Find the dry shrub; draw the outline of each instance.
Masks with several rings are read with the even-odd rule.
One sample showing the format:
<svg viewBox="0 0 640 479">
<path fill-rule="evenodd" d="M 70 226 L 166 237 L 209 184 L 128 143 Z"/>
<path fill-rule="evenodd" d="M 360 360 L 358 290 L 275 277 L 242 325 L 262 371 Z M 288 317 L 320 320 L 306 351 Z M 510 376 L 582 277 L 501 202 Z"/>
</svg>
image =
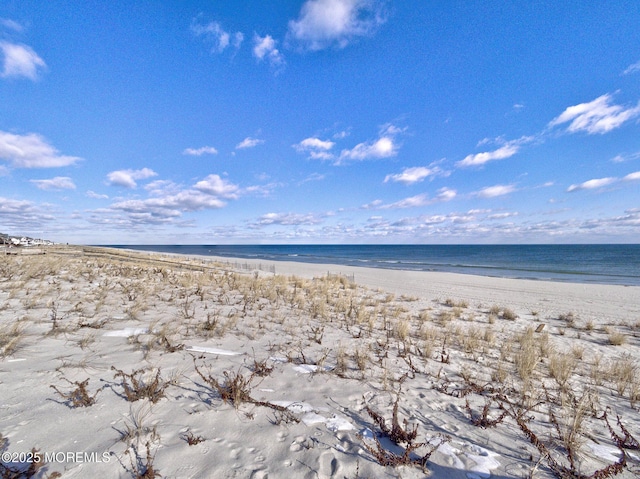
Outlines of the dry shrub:
<svg viewBox="0 0 640 479">
<path fill-rule="evenodd" d="M 254 357 L 252 368 L 253 373 L 258 376 L 263 377 L 269 376 L 273 370 L 275 368 L 267 363 L 268 360 L 258 360 Z"/>
<path fill-rule="evenodd" d="M 479 415 L 474 413 L 469 403 L 468 399 L 465 399 L 465 408 L 470 418 L 471 423 L 475 426 L 480 427 L 485 429 L 495 427 L 504 420 L 508 413 L 504 408 L 499 416 L 493 419 L 489 418 L 489 414 L 493 400 L 485 398 L 485 403 L 481 412 Z"/>
<path fill-rule="evenodd" d="M 146 451 L 144 458 L 140 453 L 136 445 L 132 444 L 129 449 L 125 452 L 129 457 L 131 465 L 131 469 L 126 471 L 135 479 L 153 479 L 162 477 L 160 473 L 154 467 L 153 462 L 156 455 L 151 453 L 150 443 L 147 441 L 145 445 Z"/>
<path fill-rule="evenodd" d="M 440 441 L 434 444 L 433 439 L 427 442 L 415 442 L 417 435 L 417 424 L 412 429 L 405 418 L 401 426 L 398 420 L 398 406 L 401 392 L 399 388 L 393 408 L 392 424 L 390 429 L 384 417 L 374 411 L 370 407 L 364 406 L 367 412 L 380 429 L 383 436 L 388 437 L 391 441 L 402 449 L 402 454 L 397 454 L 387 449 L 380 443 L 378 437 L 374 432 L 375 447 L 364 441 L 362 436 L 358 436 L 363 442 L 365 449 L 374 456 L 380 465 L 387 466 L 415 465 L 424 468 L 433 452 L 442 444 L 450 441 L 450 437 L 440 434 L 435 435 Z M 420 455 L 415 452 L 419 449 L 427 447 L 427 451 Z"/>
<path fill-rule="evenodd" d="M 209 373 L 206 377 L 203 372 L 196 367 L 196 371 L 204 381 L 212 387 L 219 395 L 223 402 L 231 404 L 237 409 L 242 402 L 253 402 L 250 394 L 254 377 L 254 373 L 246 377 L 238 372 L 223 371 L 224 379 L 221 383 Z"/>
<path fill-rule="evenodd" d="M 621 422 L 620 416 L 617 416 L 617 422 L 618 426 L 622 432 L 623 436 L 620 436 L 613 428 L 610 424 L 608 420 L 607 411 L 605 411 L 602 416 L 609 430 L 611 435 L 618 447 L 622 449 L 635 450 L 640 450 L 640 443 L 628 430 Z"/>
<path fill-rule="evenodd" d="M 232 404 L 236 410 L 244 403 L 270 408 L 278 412 L 288 422 L 298 422 L 298 419 L 285 407 L 267 402 L 254 399 L 251 395 L 251 390 L 258 384 L 254 384 L 255 372 L 246 377 L 238 372 L 223 371 L 224 380 L 220 381 L 214 377 L 209 369 L 206 373 L 200 369 L 196 363 L 196 358 L 193 357 L 195 370 L 200 377 L 219 397 L 225 403 Z"/>
<path fill-rule="evenodd" d="M 495 394 L 490 398 L 500 403 L 499 407 L 513 419 L 529 441 L 536 447 L 540 454 L 540 462 L 545 462 L 553 475 L 559 479 L 602 479 L 615 476 L 626 468 L 626 458 L 622 444 L 626 443 L 633 447 L 634 438 L 626 435 L 628 431 L 619 423 L 625 437 L 617 436 L 608 423 L 605 415 L 599 418 L 596 414 L 595 407 L 598 400 L 597 395 L 591 391 L 586 391 L 578 398 L 571 389 L 562 390 L 559 397 L 550 397 L 548 390 L 542 385 L 546 395 L 546 399 L 528 407 L 523 406 L 523 403 L 513 402 L 503 394 Z M 578 453 L 583 442 L 589 437 L 585 430 L 585 424 L 589 417 L 593 420 L 604 419 L 610 430 L 613 441 L 620 449 L 621 455 L 619 460 L 589 474 L 583 471 L 585 465 L 578 461 Z M 542 404 L 548 405 L 548 420 L 535 421 L 537 416 L 530 413 Z M 538 427 L 545 429 L 550 426 L 556 434 L 546 432 L 537 432 Z"/>
<path fill-rule="evenodd" d="M 205 439 L 201 436 L 196 436 L 192 431 L 188 430 L 183 435 L 182 433 L 181 438 L 185 440 L 188 444 L 190 446 L 196 445 L 200 443 L 205 441 Z"/>
<path fill-rule="evenodd" d="M 76 388 L 67 393 L 61 391 L 54 385 L 49 386 L 57 392 L 65 401 L 66 405 L 72 408 L 84 407 L 88 407 L 95 404 L 97 396 L 101 389 L 96 390 L 95 394 L 92 397 L 87 390 L 87 386 L 89 382 L 89 378 L 81 382 L 78 381 L 72 382 L 63 377 L 63 379 Z"/>
<path fill-rule="evenodd" d="M 547 445 L 539 439 L 537 435 L 530 429 L 527 422 L 524 418 L 520 417 L 516 421 L 521 430 L 529 440 L 538 450 L 552 472 L 557 479 L 602 479 L 615 476 L 623 471 L 626 465 L 626 456 L 623 452 L 620 460 L 615 463 L 609 465 L 602 469 L 595 471 L 590 475 L 581 474 L 577 469 L 576 464 L 570 461 L 568 466 L 556 459 Z"/>
<path fill-rule="evenodd" d="M 128 374 L 112 366 L 111 370 L 115 371 L 114 379 L 121 377 L 124 396 L 129 402 L 134 402 L 147 397 L 153 403 L 155 403 L 165 396 L 165 391 L 171 383 L 162 378 L 160 368 L 158 368 L 155 374 L 150 376 L 148 370 L 144 368 L 132 371 L 132 373 Z"/>
</svg>

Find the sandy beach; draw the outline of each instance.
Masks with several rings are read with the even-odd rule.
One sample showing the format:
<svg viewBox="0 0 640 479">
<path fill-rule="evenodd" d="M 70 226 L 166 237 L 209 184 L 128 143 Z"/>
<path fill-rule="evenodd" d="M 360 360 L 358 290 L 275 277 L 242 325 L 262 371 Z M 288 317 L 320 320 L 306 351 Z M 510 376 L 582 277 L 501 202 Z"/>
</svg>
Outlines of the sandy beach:
<svg viewBox="0 0 640 479">
<path fill-rule="evenodd" d="M 349 478 L 537 478 L 638 477 L 640 470 L 640 287 L 550 282 L 288 262 L 259 262 L 210 257 L 194 257 L 83 247 L 43 247 L 44 254 L 0 256 L 0 477 L 4 477 Z"/>
</svg>

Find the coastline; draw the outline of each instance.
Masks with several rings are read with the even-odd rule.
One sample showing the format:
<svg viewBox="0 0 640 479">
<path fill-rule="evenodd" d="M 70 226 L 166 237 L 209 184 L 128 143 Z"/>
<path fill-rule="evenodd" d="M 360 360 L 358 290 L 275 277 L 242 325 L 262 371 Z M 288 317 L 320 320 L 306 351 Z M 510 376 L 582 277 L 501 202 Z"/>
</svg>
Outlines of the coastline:
<svg viewBox="0 0 640 479">
<path fill-rule="evenodd" d="M 297 262 L 312 264 L 337 264 L 345 266 L 410 271 L 441 272 L 468 274 L 477 276 L 591 284 L 609 284 L 631 286 L 640 286 L 640 244 L 610 245 L 604 244 L 540 245 L 347 245 L 121 245 L 110 246 L 135 251 L 154 251 L 160 253 L 236 258 L 254 262 L 260 261 Z"/>
<path fill-rule="evenodd" d="M 397 295 L 416 296 L 433 300 L 449 298 L 461 299 L 480 305 L 507 305 L 521 314 L 529 314 L 533 311 L 542 316 L 565 313 L 571 311 L 587 319 L 596 320 L 605 317 L 613 321 L 628 321 L 640 318 L 640 286 L 630 286 L 506 278 L 455 273 L 372 268 L 368 267 L 273 260 L 252 261 L 247 258 L 148 252 L 147 253 L 198 259 L 202 261 L 241 266 L 311 279 L 328 273 L 345 275 L 354 278 L 355 283 L 373 289 L 380 289 Z M 134 253 L 146 253 L 139 250 L 125 250 Z"/>
<path fill-rule="evenodd" d="M 615 432 L 617 417 L 634 438 L 640 437 L 640 327 L 638 287 L 565 283 L 290 262 L 272 262 L 104 248 L 63 246 L 47 248 L 44 255 L 9 255 L 0 267 L 0 448 L 4 454 L 0 466 L 19 475 L 28 466 L 20 458 L 34 449 L 46 454 L 45 474 L 61 473 L 61 478 L 143 476 L 153 470 L 165 477 L 303 477 L 307 478 L 382 477 L 453 479 L 528 477 L 552 479 L 557 463 L 569 467 L 566 445 L 574 448 L 581 473 L 620 467 L 620 478 L 629 479 L 640 474 L 640 455 L 632 449 L 625 452 L 605 424 L 607 410 Z M 396 444 L 388 424 L 396 425 Z"/>
</svg>

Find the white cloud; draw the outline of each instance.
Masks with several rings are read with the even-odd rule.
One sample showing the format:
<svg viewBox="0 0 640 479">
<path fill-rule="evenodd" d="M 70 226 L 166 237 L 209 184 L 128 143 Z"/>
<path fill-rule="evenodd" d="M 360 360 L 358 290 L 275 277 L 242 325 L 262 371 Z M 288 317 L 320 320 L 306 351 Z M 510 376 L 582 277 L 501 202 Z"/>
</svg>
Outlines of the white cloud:
<svg viewBox="0 0 640 479">
<path fill-rule="evenodd" d="M 10 165 L 16 168 L 47 168 L 68 166 L 81 160 L 82 158 L 62 155 L 52 146 L 48 144 L 42 136 L 32 133 L 24 135 L 18 135 L 6 132 L 0 130 L 0 158 L 9 161 Z"/>
<path fill-rule="evenodd" d="M 25 77 L 36 81 L 39 70 L 46 67 L 44 60 L 30 47 L 26 45 L 9 43 L 10 42 L 0 42 L 0 50 L 3 55 L 3 67 L 0 76 L 5 77 Z"/>
<path fill-rule="evenodd" d="M 154 180 L 144 185 L 144 189 L 149 192 L 150 195 L 155 196 L 165 196 L 179 192 L 182 188 L 177 184 L 169 180 Z"/>
<path fill-rule="evenodd" d="M 17 22 L 10 19 L 0 18 L 0 25 L 1 25 L 6 28 L 17 32 L 22 32 L 24 29 L 22 25 Z"/>
<path fill-rule="evenodd" d="M 127 188 L 136 188 L 137 186 L 136 180 L 146 179 L 152 177 L 157 176 L 157 173 L 147 167 L 139 170 L 130 170 L 132 169 L 114 171 L 107 174 L 107 184 L 114 186 L 119 186 Z"/>
<path fill-rule="evenodd" d="M 569 122 L 570 123 L 566 130 L 571 133 L 583 131 L 589 134 L 603 134 L 619 127 L 628 120 L 632 119 L 640 114 L 640 102 L 634 107 L 625 107 L 618 105 L 610 105 L 612 99 L 611 95 L 605 94 L 590 102 L 568 107 L 563 113 L 549 123 L 549 127 L 554 127 Z"/>
<path fill-rule="evenodd" d="M 298 19 L 289 22 L 287 38 L 296 42 L 305 49 L 312 50 L 321 50 L 335 45 L 339 48 L 344 48 L 356 37 L 370 35 L 376 31 L 377 27 L 384 23 L 385 19 L 382 14 L 381 3 L 375 0 L 308 0 L 303 4 Z"/>
<path fill-rule="evenodd" d="M 0 217 L 3 228 L 8 228 L 3 232 L 12 231 L 20 231 L 23 235 L 30 228 L 41 231 L 44 225 L 53 221 L 59 220 L 55 214 L 51 214 L 52 210 L 52 205 L 43 204 L 38 205 L 26 200 L 17 200 L 8 198 L 0 197 Z"/>
<path fill-rule="evenodd" d="M 196 149 L 192 148 L 186 148 L 183 152 L 184 155 L 199 156 L 203 155 L 204 154 L 217 154 L 218 152 L 216 148 L 209 146 L 205 146 Z"/>
<path fill-rule="evenodd" d="M 329 152 L 336 143 L 326 140 L 322 140 L 315 137 L 311 137 L 305 139 L 291 146 L 299 152 L 308 154 L 308 157 L 312 159 L 327 160 L 334 160 L 336 156 Z"/>
<path fill-rule="evenodd" d="M 321 140 L 315 137 L 311 137 L 303 140 L 299 143 L 292 146 L 300 151 L 313 150 L 324 150 L 326 151 L 332 149 L 335 143 L 327 140 Z"/>
<path fill-rule="evenodd" d="M 436 200 L 439 201 L 449 201 L 453 199 L 457 196 L 457 194 L 456 190 L 450 189 L 445 187 L 438 190 L 438 195 L 436 196 Z"/>
<path fill-rule="evenodd" d="M 108 199 L 109 197 L 108 195 L 104 194 L 99 194 L 91 190 L 88 190 L 85 194 L 87 197 L 95 199 Z"/>
<path fill-rule="evenodd" d="M 395 182 L 399 182 L 408 185 L 423 181 L 426 178 L 438 175 L 443 173 L 441 169 L 437 167 L 430 168 L 428 167 L 413 167 L 409 168 L 405 168 L 401 173 L 395 174 L 390 174 L 385 177 L 384 182 L 386 183 L 390 181 Z"/>
<path fill-rule="evenodd" d="M 219 209 L 225 207 L 227 199 L 236 199 L 240 191 L 239 187 L 221 178 L 217 175 L 211 174 L 188 189 L 178 189 L 176 184 L 166 181 L 154 181 L 151 193 L 156 196 L 145 199 L 133 199 L 118 201 L 104 211 L 108 214 L 123 212 L 127 217 L 120 220 L 127 224 L 165 224 L 169 223 L 178 224 L 183 213 L 212 209 Z"/>
<path fill-rule="evenodd" d="M 430 201 L 428 195 L 424 194 L 420 194 L 411 197 L 400 200 L 400 201 L 385 205 L 382 205 L 378 208 L 383 209 L 401 209 L 414 207 L 418 207 L 427 205 Z"/>
<path fill-rule="evenodd" d="M 311 158 L 326 160 L 333 158 L 333 155 L 326 153 L 334 147 L 335 143 L 328 140 L 322 140 L 315 137 L 306 138 L 299 143 L 292 145 L 299 153 L 308 153 Z"/>
<path fill-rule="evenodd" d="M 321 181 L 325 179 L 326 177 L 325 175 L 317 173 L 313 173 L 309 175 L 304 179 L 297 184 L 299 185 L 313 181 Z"/>
<path fill-rule="evenodd" d="M 307 153 L 311 159 L 330 160 L 334 161 L 334 165 L 339 165 L 351 160 L 363 160 L 387 158 L 396 155 L 399 146 L 395 139 L 396 136 L 404 132 L 407 128 L 401 128 L 389 123 L 384 125 L 380 129 L 378 139 L 367 142 L 363 142 L 350 149 L 343 149 L 339 155 L 329 152 L 335 146 L 334 142 L 327 140 L 322 140 L 316 137 L 309 137 L 291 146 L 297 151 L 301 153 Z M 344 137 L 340 134 L 340 138 Z"/>
<path fill-rule="evenodd" d="M 389 136 L 384 136 L 372 142 L 364 142 L 357 145 L 351 149 L 343 149 L 338 159 L 338 163 L 346 160 L 362 160 L 388 158 L 396 155 L 398 147 L 393 138 Z"/>
<path fill-rule="evenodd" d="M 75 189 L 76 186 L 71 178 L 67 177 L 55 177 L 50 179 L 36 180 L 30 180 L 36 187 L 42 190 L 52 190 Z"/>
<path fill-rule="evenodd" d="M 504 219 L 513 217 L 518 216 L 518 212 L 507 212 L 503 213 L 497 213 L 487 216 L 488 219 Z"/>
<path fill-rule="evenodd" d="M 499 160 L 508 158 L 516 154 L 520 149 L 520 145 L 518 141 L 512 141 L 493 151 L 479 153 L 466 156 L 464 159 L 455 164 L 459 167 L 479 166 L 494 160 Z"/>
<path fill-rule="evenodd" d="M 289 226 L 306 225 L 314 225 L 322 222 L 322 215 L 318 215 L 310 213 L 306 214 L 290 213 L 268 213 L 261 216 L 254 222 L 249 225 L 250 228 L 256 228 L 274 225 L 285 225 Z"/>
<path fill-rule="evenodd" d="M 369 210 L 370 209 L 377 209 L 383 206 L 384 204 L 385 203 L 381 200 L 377 199 L 369 203 L 361 206 L 361 209 Z"/>
<path fill-rule="evenodd" d="M 619 163 L 640 159 L 640 151 L 632 154 L 619 154 L 612 158 L 610 161 L 614 163 Z"/>
<path fill-rule="evenodd" d="M 204 179 L 196 183 L 193 188 L 199 191 L 212 195 L 225 198 L 233 199 L 237 198 L 239 187 L 221 178 L 219 175 L 211 174 Z"/>
<path fill-rule="evenodd" d="M 253 55 L 260 61 L 267 60 L 272 67 L 280 67 L 284 66 L 285 62 L 284 58 L 280 51 L 276 48 L 277 42 L 269 34 L 264 37 L 261 37 L 255 33 L 254 40 Z"/>
<path fill-rule="evenodd" d="M 264 143 L 265 141 L 261 139 L 251 138 L 252 137 L 248 137 L 246 138 L 236 145 L 235 149 L 244 149 L 256 147 L 256 146 Z"/>
<path fill-rule="evenodd" d="M 256 185 L 245 187 L 238 191 L 242 194 L 247 194 L 258 195 L 263 197 L 267 197 L 271 195 L 274 189 L 284 186 L 280 183 L 270 183 L 263 185 Z"/>
<path fill-rule="evenodd" d="M 143 200 L 126 200 L 115 203 L 109 207 L 113 210 L 121 210 L 129 213 L 144 214 L 161 217 L 177 217 L 181 216 L 182 212 L 188 212 L 197 211 L 205 209 L 219 209 L 227 204 L 217 197 L 202 192 L 191 190 L 185 190 L 176 194 L 158 198 L 150 198 Z"/>
<path fill-rule="evenodd" d="M 237 49 L 239 49 L 244 39 L 244 34 L 241 32 L 236 32 L 234 35 L 233 46 Z"/>
<path fill-rule="evenodd" d="M 640 180 L 640 171 L 636 171 L 628 174 L 622 178 L 612 177 L 593 179 L 577 184 L 573 184 L 568 187 L 566 191 L 571 192 L 585 190 L 594 190 L 603 188 L 617 183 L 624 182 L 635 181 Z"/>
<path fill-rule="evenodd" d="M 231 34 L 225 31 L 218 22 L 213 21 L 206 24 L 197 23 L 194 19 L 191 26 L 191 31 L 197 36 L 202 36 L 213 45 L 213 52 L 222 53 L 227 48 L 231 42 Z M 233 36 L 233 46 L 237 49 L 239 48 L 245 36 L 240 32 L 236 32 Z"/>
<path fill-rule="evenodd" d="M 640 70 L 640 61 L 637 62 L 629 66 L 628 68 L 624 70 L 623 75 L 631 74 L 632 73 L 639 72 Z"/>
<path fill-rule="evenodd" d="M 575 191 L 596 189 L 604 187 L 612 184 L 618 181 L 617 178 L 611 177 L 603 178 L 589 180 L 579 184 L 574 184 L 568 187 L 567 192 L 571 192 Z"/>
<path fill-rule="evenodd" d="M 513 185 L 494 185 L 496 186 L 487 187 L 482 189 L 475 193 L 475 195 L 481 198 L 492 198 L 509 194 L 517 190 L 515 188 Z"/>
<path fill-rule="evenodd" d="M 441 188 L 438 193 L 434 198 L 430 198 L 427 194 L 421 194 L 410 197 L 391 203 L 386 204 L 380 200 L 376 200 L 361 207 L 363 209 L 376 209 L 380 210 L 393 209 L 401 209 L 418 207 L 430 205 L 435 203 L 451 201 L 457 196 L 457 192 L 455 190 L 447 188 Z"/>
</svg>

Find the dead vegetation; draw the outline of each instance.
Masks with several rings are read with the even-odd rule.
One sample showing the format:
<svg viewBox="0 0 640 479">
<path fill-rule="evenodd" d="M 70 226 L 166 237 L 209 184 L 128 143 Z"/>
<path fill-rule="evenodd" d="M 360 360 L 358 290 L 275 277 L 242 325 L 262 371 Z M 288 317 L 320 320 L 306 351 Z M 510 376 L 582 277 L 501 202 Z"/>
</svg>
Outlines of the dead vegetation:
<svg viewBox="0 0 640 479">
<path fill-rule="evenodd" d="M 58 395 L 64 399 L 66 405 L 71 408 L 86 407 L 92 406 L 96 402 L 96 398 L 101 389 L 96 390 L 92 396 L 87 390 L 87 387 L 89 382 L 89 378 L 81 382 L 79 381 L 72 382 L 65 378 L 62 379 L 76 388 L 68 392 L 63 392 L 54 385 L 50 386 Z"/>
<path fill-rule="evenodd" d="M 161 377 L 161 372 L 159 368 L 154 373 L 145 368 L 135 370 L 128 374 L 112 365 L 111 370 L 115 371 L 114 379 L 122 378 L 121 383 L 124 398 L 131 403 L 143 399 L 148 399 L 153 403 L 155 403 L 164 397 L 166 389 L 172 384 Z"/>
<path fill-rule="evenodd" d="M 434 451 L 443 444 L 451 440 L 449 436 L 438 434 L 428 441 L 416 442 L 418 433 L 418 424 L 411 426 L 405 418 L 401 426 L 398 417 L 398 407 L 401 395 L 401 387 L 399 387 L 393 407 L 391 426 L 390 428 L 384 417 L 366 405 L 365 410 L 380 430 L 379 435 L 372 431 L 375 447 L 368 443 L 363 436 L 359 436 L 365 448 L 375 459 L 381 465 L 394 467 L 404 465 L 418 466 L 424 469 Z M 399 452 L 395 452 L 382 445 L 379 437 L 388 438 L 393 444 L 399 448 Z M 416 451 L 423 450 L 420 454 Z"/>
</svg>

